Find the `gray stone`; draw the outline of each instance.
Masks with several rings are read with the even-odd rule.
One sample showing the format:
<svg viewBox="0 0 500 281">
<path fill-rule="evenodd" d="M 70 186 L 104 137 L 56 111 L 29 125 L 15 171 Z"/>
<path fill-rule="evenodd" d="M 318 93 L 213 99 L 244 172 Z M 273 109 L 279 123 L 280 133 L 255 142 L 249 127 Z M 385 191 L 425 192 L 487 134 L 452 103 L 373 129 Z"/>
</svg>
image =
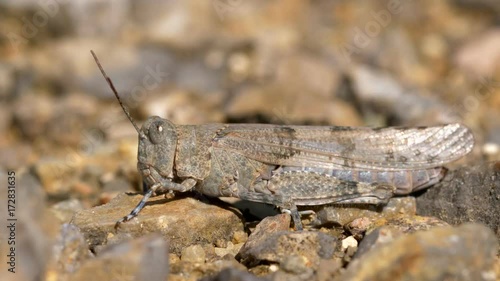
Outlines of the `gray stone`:
<svg viewBox="0 0 500 281">
<path fill-rule="evenodd" d="M 243 263 L 249 265 L 254 265 L 261 261 L 273 262 L 281 264 L 291 256 L 296 256 L 306 260 L 307 267 L 315 269 L 319 266 L 321 259 L 330 259 L 333 257 L 337 244 L 336 238 L 320 232 L 297 231 L 293 232 L 287 231 L 282 231 L 270 234 L 264 239 L 259 239 L 258 243 L 253 242 L 252 235 L 239 253 L 239 258 L 241 258 Z M 251 247 L 247 245 L 252 245 Z"/>
<path fill-rule="evenodd" d="M 76 199 L 67 199 L 69 200 L 62 201 L 55 204 L 51 207 L 51 210 L 54 214 L 61 222 L 66 223 L 67 223 L 71 220 L 75 213 L 84 209 L 84 207 L 80 200 Z"/>
<path fill-rule="evenodd" d="M 472 78 L 477 77 L 494 77 L 495 72 L 498 68 L 500 53 L 498 46 L 500 45 L 500 28 L 492 28 L 473 38 L 458 49 L 454 58 L 455 63 L 466 73 L 470 75 Z M 500 5 L 496 2 L 497 13 L 500 12 Z M 461 0 L 466 2 L 466 0 Z"/>
<path fill-rule="evenodd" d="M 230 257 L 224 257 L 224 259 L 215 260 L 211 262 L 204 263 L 200 263 L 184 262 L 180 261 L 176 263 L 171 265 L 171 269 L 170 273 L 169 280 L 198 280 L 204 277 L 215 276 L 220 272 L 226 269 L 231 269 L 239 271 L 246 271 L 246 268 L 241 264 L 237 262 L 234 258 Z"/>
<path fill-rule="evenodd" d="M 310 270 L 310 269 L 307 265 L 309 261 L 304 257 L 295 255 L 291 255 L 287 257 L 286 257 L 281 264 L 282 269 L 285 271 L 295 274 L 302 274 Z"/>
<path fill-rule="evenodd" d="M 461 120 L 452 115 L 452 110 L 430 93 L 424 94 L 424 90 L 420 89 L 412 90 L 397 80 L 391 74 L 363 65 L 353 67 L 349 73 L 357 99 L 367 108 L 371 108 L 374 112 L 378 110 L 378 114 L 395 117 L 401 124 L 425 124 L 432 121 L 442 123 L 460 122 Z M 427 122 L 421 118 L 425 116 L 433 117 Z M 375 126 L 381 124 L 371 124 Z"/>
<path fill-rule="evenodd" d="M 451 224 L 459 224 L 469 222 L 479 222 L 483 223 L 489 227 L 497 234 L 497 238 L 500 242 L 500 206 L 499 202 L 500 194 L 500 163 L 499 161 L 473 166 L 465 166 L 453 171 L 449 171 L 445 178 L 442 182 L 427 190 L 422 195 L 417 198 L 417 212 L 422 215 L 430 216 L 434 216 Z"/>
<path fill-rule="evenodd" d="M 411 233 L 423 230 L 428 230 L 435 227 L 444 226 L 448 226 L 448 223 L 433 217 L 427 217 L 406 215 L 398 215 L 388 218 L 382 218 L 371 220 L 368 223 L 359 225 L 356 229 L 351 222 L 348 226 L 349 231 L 356 230 L 353 231 L 357 238 L 361 240 L 358 251 L 356 253 L 357 256 L 363 254 L 376 245 L 380 243 L 387 243 L 404 234 Z M 363 235 L 367 232 L 366 236 Z"/>
<path fill-rule="evenodd" d="M 15 146 L 0 147 L 0 167 L 3 167 L 5 169 L 19 169 L 25 167 L 34 159 L 36 159 L 35 152 L 34 148 L 28 144 L 20 143 Z"/>
<path fill-rule="evenodd" d="M 157 280 L 161 281 L 166 280 L 169 270 L 168 244 L 160 235 L 152 234 L 130 241 L 110 246 L 105 249 L 94 259 L 89 260 L 82 264 L 77 272 L 71 275 L 69 280 Z"/>
<path fill-rule="evenodd" d="M 88 246 L 83 235 L 75 225 L 69 224 L 62 224 L 60 232 L 52 248 L 52 254 L 46 269 L 47 279 L 60 280 L 68 280 L 69 276 L 74 273 L 89 259 L 93 258 L 93 254 L 89 250 Z"/>
<path fill-rule="evenodd" d="M 493 232 L 485 226 L 478 224 L 467 224 L 457 227 L 438 227 L 425 231 L 420 231 L 407 235 L 402 236 L 388 243 L 378 245 L 371 250 L 349 264 L 345 273 L 337 280 L 422 280 L 426 281 L 447 279 L 454 280 L 480 280 L 491 281 L 496 280 L 494 268 L 496 260 L 496 252 L 498 248 L 498 243 Z"/>
<path fill-rule="evenodd" d="M 0 198 L 6 201 L 2 204 L 5 208 L 3 212 L 0 212 L 0 219 L 6 224 L 0 230 L 0 235 L 2 242 L 0 246 L 2 269 L 0 276 L 2 280 L 14 280 L 10 278 L 25 280 L 35 280 L 45 275 L 45 267 L 51 255 L 51 244 L 52 238 L 56 236 L 59 228 L 58 221 L 46 208 L 46 196 L 37 179 L 30 174 L 19 170 L 15 171 L 15 180 L 14 187 L 15 194 L 7 190 L 7 171 L 0 170 L 0 181 L 6 184 L 0 185 Z M 7 202 L 8 194 L 15 195 L 14 202 Z M 8 272 L 6 268 L 12 268 L 16 273 Z M 9 257 L 11 250 L 14 250 L 14 257 Z M 8 205 L 11 205 L 10 210 L 12 212 L 7 212 Z M 9 221 L 6 219 L 15 219 L 15 221 Z M 11 265 L 6 262 L 13 262 Z M 11 172 L 10 176 L 14 176 Z"/>
</svg>

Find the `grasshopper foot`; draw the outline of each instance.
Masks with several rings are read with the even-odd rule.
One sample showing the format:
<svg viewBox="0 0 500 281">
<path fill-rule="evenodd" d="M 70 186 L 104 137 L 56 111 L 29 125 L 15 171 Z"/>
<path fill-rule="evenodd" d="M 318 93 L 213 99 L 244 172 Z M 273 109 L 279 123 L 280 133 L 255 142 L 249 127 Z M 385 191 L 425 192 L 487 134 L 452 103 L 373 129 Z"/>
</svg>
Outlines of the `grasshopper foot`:
<svg viewBox="0 0 500 281">
<path fill-rule="evenodd" d="M 130 220 L 138 214 L 135 214 L 135 215 L 131 213 L 132 214 L 130 214 L 126 216 L 125 216 L 117 221 L 114 226 L 115 232 L 118 229 L 121 224 Z"/>
<path fill-rule="evenodd" d="M 116 231 L 120 224 L 128 221 L 137 216 L 139 212 L 143 209 L 148 199 L 150 198 L 157 188 L 157 186 L 153 186 L 153 187 L 149 189 L 147 193 L 146 192 L 141 200 L 133 210 L 126 216 L 122 218 L 115 223 L 114 230 L 115 228 Z"/>
<path fill-rule="evenodd" d="M 290 214 L 291 216 L 296 230 L 303 230 L 300 216 L 297 207 L 291 198 L 280 195 L 275 195 L 253 192 L 240 192 L 238 195 L 239 198 L 245 200 L 264 203 L 270 204 L 274 205 L 278 207 L 282 210 Z"/>
<path fill-rule="evenodd" d="M 290 214 L 296 230 L 299 231 L 303 230 L 303 226 L 301 220 L 300 214 L 298 211 L 296 206 L 293 207 L 288 209 L 282 209 L 282 212 Z"/>
</svg>

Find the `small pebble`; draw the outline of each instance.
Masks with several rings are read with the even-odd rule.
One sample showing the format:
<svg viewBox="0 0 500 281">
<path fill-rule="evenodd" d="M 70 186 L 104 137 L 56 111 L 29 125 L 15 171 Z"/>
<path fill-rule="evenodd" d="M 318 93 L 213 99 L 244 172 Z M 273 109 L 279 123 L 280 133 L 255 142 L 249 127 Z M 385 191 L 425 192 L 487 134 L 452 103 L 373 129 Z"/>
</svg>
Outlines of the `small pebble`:
<svg viewBox="0 0 500 281">
<path fill-rule="evenodd" d="M 169 264 L 174 264 L 180 261 L 180 258 L 174 253 L 170 253 L 168 257 L 169 261 Z"/>
<path fill-rule="evenodd" d="M 357 240 L 352 236 L 350 236 L 342 240 L 342 249 L 344 250 L 348 248 L 348 247 L 357 248 L 358 244 Z"/>
<path fill-rule="evenodd" d="M 233 236 L 233 241 L 231 241 L 235 244 L 243 243 L 247 241 L 248 239 L 248 234 L 246 232 L 242 231 L 236 231 Z"/>
<path fill-rule="evenodd" d="M 205 262 L 206 254 L 202 246 L 198 245 L 193 245 L 187 247 L 182 250 L 181 255 L 181 260 L 186 262 L 199 263 L 203 263 Z"/>
<path fill-rule="evenodd" d="M 308 270 L 307 264 L 308 262 L 306 258 L 302 256 L 294 255 L 292 255 L 288 257 L 284 259 L 284 260 L 281 264 L 281 266 L 285 271 L 296 274 L 300 274 Z"/>
</svg>

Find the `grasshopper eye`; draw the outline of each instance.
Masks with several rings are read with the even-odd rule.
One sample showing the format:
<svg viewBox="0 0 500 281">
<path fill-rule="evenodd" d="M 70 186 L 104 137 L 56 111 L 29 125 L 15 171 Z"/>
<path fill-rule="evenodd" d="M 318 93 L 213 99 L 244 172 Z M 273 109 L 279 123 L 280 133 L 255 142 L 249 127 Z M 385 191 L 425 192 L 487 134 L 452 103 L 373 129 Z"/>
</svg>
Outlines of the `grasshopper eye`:
<svg viewBox="0 0 500 281">
<path fill-rule="evenodd" d="M 157 144 L 160 143 L 166 139 L 166 135 L 165 137 L 166 132 L 163 122 L 159 121 L 154 123 L 149 127 L 149 129 L 148 133 L 150 139 L 153 144 Z"/>
</svg>

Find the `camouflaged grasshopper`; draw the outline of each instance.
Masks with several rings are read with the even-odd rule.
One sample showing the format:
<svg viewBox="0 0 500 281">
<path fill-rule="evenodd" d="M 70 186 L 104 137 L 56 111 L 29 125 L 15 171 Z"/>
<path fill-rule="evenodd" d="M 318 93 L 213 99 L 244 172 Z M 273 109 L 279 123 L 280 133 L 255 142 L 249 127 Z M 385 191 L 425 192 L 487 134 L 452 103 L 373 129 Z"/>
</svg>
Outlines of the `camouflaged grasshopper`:
<svg viewBox="0 0 500 281">
<path fill-rule="evenodd" d="M 235 197 L 246 200 L 272 204 L 290 212 L 296 229 L 303 229 L 297 206 L 310 206 L 334 203 L 384 204 L 395 195 L 407 194 L 430 186 L 440 181 L 446 171 L 442 165 L 462 157 L 472 150 L 474 143 L 473 135 L 469 129 L 460 124 L 452 124 L 430 127 L 404 128 L 400 127 L 376 128 L 325 126 L 301 126 L 250 124 L 175 125 L 170 121 L 157 116 L 149 117 L 140 130 L 121 101 L 110 78 L 106 75 L 95 54 L 91 51 L 97 64 L 128 118 L 139 134 L 138 169 L 148 187 L 140 203 L 126 216 L 117 222 L 116 226 L 138 215 L 150 196 L 174 191 L 185 192 L 193 189 L 205 195 L 216 197 Z"/>
</svg>

